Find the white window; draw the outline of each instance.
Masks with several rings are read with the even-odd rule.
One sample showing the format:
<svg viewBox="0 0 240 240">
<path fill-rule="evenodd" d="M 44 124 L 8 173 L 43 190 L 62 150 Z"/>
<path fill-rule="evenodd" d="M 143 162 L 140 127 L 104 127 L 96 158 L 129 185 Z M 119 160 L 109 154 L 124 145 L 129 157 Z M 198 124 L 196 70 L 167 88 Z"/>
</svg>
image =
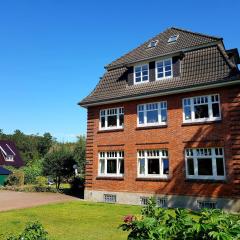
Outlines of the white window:
<svg viewBox="0 0 240 240">
<path fill-rule="evenodd" d="M 99 155 L 99 176 L 114 176 L 112 177 L 119 176 L 119 177 L 123 176 L 124 172 L 124 152 L 122 151 L 112 151 L 108 152 L 100 152 Z"/>
<path fill-rule="evenodd" d="M 167 124 L 167 103 L 166 101 L 162 101 L 162 102 L 153 103 L 143 104 L 137 106 L 138 110 L 138 125 L 139 127 L 144 126 L 165 125 Z"/>
<path fill-rule="evenodd" d="M 149 65 L 147 64 L 143 64 L 145 65 L 139 65 L 134 67 L 134 84 L 140 84 L 138 83 L 148 82 L 149 80 Z"/>
<path fill-rule="evenodd" d="M 120 108 L 116 108 L 100 110 L 100 121 L 99 126 L 101 130 L 122 129 L 120 128 L 123 128 L 124 122 L 124 108 L 122 107 Z"/>
<path fill-rule="evenodd" d="M 165 78 L 169 78 L 173 76 L 172 65 L 172 59 L 164 59 L 166 60 L 157 61 L 156 64 L 155 68 L 156 70 L 156 80 L 160 80 Z"/>
<path fill-rule="evenodd" d="M 191 98 L 187 98 L 183 99 L 183 122 L 187 123 L 190 122 L 196 122 L 213 121 L 220 120 L 221 118 L 220 105 L 220 98 L 218 94 L 213 94 L 215 95 L 200 96 Z"/>
<path fill-rule="evenodd" d="M 172 43 L 176 42 L 179 36 L 180 35 L 173 35 L 168 39 L 168 43 Z"/>
<path fill-rule="evenodd" d="M 138 177 L 162 178 L 167 178 L 169 174 L 169 166 L 168 151 L 166 150 L 141 150 L 139 151 L 138 152 Z"/>
<path fill-rule="evenodd" d="M 188 179 L 205 179 L 220 180 L 224 180 L 225 178 L 225 166 L 223 148 L 190 148 L 185 150 L 186 171 L 186 175 Z"/>
<path fill-rule="evenodd" d="M 109 203 L 116 203 L 117 199 L 116 195 L 110 194 L 104 194 L 104 202 Z"/>
</svg>

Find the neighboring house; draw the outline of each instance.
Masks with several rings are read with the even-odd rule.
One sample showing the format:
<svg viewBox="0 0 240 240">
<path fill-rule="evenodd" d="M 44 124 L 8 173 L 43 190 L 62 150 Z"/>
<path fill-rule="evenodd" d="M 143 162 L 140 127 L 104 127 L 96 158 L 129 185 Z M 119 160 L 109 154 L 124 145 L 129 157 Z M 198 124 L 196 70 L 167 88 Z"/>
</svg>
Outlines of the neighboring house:
<svg viewBox="0 0 240 240">
<path fill-rule="evenodd" d="M 17 149 L 15 145 L 12 141 L 4 140 L 0 140 L 0 166 L 9 166 L 18 167 L 16 168 L 23 166 L 23 162 Z M 7 177 L 11 172 L 6 169 L 2 167 L 0 167 L 0 185 L 2 185 Z"/>
<path fill-rule="evenodd" d="M 156 196 L 159 206 L 168 207 L 188 207 L 194 209 L 205 207 L 216 208 L 222 208 L 234 211 L 240 211 L 240 74 L 238 68 L 240 61 L 237 49 L 226 50 L 222 38 L 214 37 L 175 28 L 169 28 L 123 56 L 106 66 L 106 72 L 92 93 L 78 104 L 88 109 L 86 156 L 87 157 L 85 198 L 89 200 L 135 204 L 145 204 L 149 196 Z"/>
</svg>

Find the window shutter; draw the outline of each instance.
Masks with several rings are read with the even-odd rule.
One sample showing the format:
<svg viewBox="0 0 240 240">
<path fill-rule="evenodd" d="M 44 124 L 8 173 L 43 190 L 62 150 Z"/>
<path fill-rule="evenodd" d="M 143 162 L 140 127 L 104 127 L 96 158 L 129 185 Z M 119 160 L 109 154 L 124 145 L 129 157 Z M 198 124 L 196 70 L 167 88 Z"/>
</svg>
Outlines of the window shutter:
<svg viewBox="0 0 240 240">
<path fill-rule="evenodd" d="M 149 81 L 151 82 L 155 81 L 155 61 L 151 62 L 149 64 Z"/>
<path fill-rule="evenodd" d="M 172 58 L 173 70 L 173 77 L 177 77 L 180 76 L 180 56 L 176 56 Z"/>
<path fill-rule="evenodd" d="M 134 71 L 133 67 L 129 67 L 128 70 L 128 78 L 127 76 L 128 85 L 130 86 L 134 84 L 134 78 L 133 80 L 134 75 L 133 77 L 133 71 Z"/>
</svg>

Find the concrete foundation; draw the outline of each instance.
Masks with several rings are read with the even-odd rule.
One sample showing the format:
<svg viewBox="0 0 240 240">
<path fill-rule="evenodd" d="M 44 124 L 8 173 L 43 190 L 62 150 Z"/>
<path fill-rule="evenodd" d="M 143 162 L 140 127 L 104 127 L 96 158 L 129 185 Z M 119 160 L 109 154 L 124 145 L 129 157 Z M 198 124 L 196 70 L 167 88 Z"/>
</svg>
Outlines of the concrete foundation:
<svg viewBox="0 0 240 240">
<path fill-rule="evenodd" d="M 240 199 L 220 198 L 215 198 L 190 196 L 170 195 L 151 194 L 143 193 L 119 192 L 100 191 L 94 190 L 90 190 L 86 189 L 84 193 L 86 200 L 97 202 L 106 202 L 105 196 L 106 194 L 110 195 L 114 195 L 114 199 L 116 200 L 116 203 L 125 204 L 138 205 L 142 205 L 143 201 L 141 200 L 144 198 L 155 196 L 154 197 L 166 200 L 166 207 L 171 208 L 188 208 L 194 210 L 199 210 L 201 206 L 210 204 L 212 204 L 217 208 L 232 212 L 240 212 Z"/>
</svg>

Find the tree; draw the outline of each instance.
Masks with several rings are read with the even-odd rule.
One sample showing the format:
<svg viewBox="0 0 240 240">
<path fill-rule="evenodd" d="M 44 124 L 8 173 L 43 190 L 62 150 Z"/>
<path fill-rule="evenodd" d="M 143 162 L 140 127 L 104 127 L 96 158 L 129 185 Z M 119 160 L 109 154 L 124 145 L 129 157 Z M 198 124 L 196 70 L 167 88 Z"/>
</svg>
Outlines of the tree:
<svg viewBox="0 0 240 240">
<path fill-rule="evenodd" d="M 42 158 L 43 157 L 47 154 L 47 153 L 51 147 L 53 143 L 53 138 L 50 133 L 44 133 L 43 137 L 40 137 L 40 138 L 38 142 L 37 147 L 38 151 Z"/>
<path fill-rule="evenodd" d="M 61 182 L 63 178 L 69 178 L 74 175 L 74 171 L 73 167 L 76 163 L 76 162 L 72 153 L 72 152 L 67 149 L 63 146 L 61 148 L 55 149 L 51 152 L 48 153 L 45 157 L 43 163 L 43 171 L 44 175 L 49 176 L 55 179 L 56 185 L 56 189 L 58 189 L 59 190 Z"/>
<path fill-rule="evenodd" d="M 85 169 L 85 165 L 86 159 L 85 155 L 86 151 L 85 149 L 86 145 L 86 140 L 85 136 L 79 136 L 74 149 L 73 152 L 74 158 L 76 162 L 81 173 L 84 173 Z"/>
</svg>

